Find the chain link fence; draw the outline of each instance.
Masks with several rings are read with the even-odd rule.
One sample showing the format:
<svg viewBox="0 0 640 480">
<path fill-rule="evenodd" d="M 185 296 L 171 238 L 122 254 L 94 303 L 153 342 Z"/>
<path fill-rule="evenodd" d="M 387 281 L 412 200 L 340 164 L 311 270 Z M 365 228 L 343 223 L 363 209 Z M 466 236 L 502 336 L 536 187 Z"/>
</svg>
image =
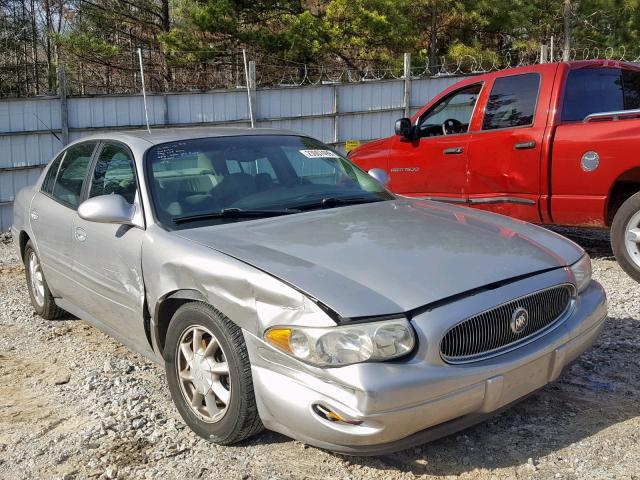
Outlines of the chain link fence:
<svg viewBox="0 0 640 480">
<path fill-rule="evenodd" d="M 57 95 L 57 68 L 62 65 L 67 75 L 67 95 L 126 94 L 139 93 L 141 89 L 140 68 L 137 50 L 133 50 L 99 58 L 60 52 L 57 64 L 42 62 L 36 64 L 21 62 L 19 56 L 0 58 L 0 97 L 24 97 L 42 95 Z M 142 54 L 147 88 L 150 93 L 197 92 L 225 89 L 244 88 L 246 84 L 242 50 L 224 52 L 212 50 L 185 51 L 165 54 L 158 50 L 143 49 Z M 257 50 L 248 52 L 248 57 L 256 63 L 256 83 L 258 87 L 274 87 L 350 83 L 404 78 L 403 57 L 386 62 L 360 58 L 347 64 L 341 60 L 321 64 L 293 62 Z M 550 46 L 541 46 L 540 51 L 506 51 L 462 55 L 455 58 L 442 56 L 433 64 L 414 55 L 410 70 L 412 78 L 425 78 L 457 75 L 478 74 L 512 67 L 535 64 L 544 61 L 562 61 L 563 52 Z M 634 51 L 623 46 L 611 47 L 584 46 L 572 48 L 568 55 L 570 60 L 607 59 L 640 63 L 640 50 Z"/>
</svg>

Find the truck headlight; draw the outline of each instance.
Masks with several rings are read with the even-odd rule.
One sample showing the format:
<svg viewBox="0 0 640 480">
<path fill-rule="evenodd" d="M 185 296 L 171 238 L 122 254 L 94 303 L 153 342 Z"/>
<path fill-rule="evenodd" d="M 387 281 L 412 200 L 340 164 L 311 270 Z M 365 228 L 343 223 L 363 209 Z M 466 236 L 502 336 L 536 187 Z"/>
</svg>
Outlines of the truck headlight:
<svg viewBox="0 0 640 480">
<path fill-rule="evenodd" d="M 385 361 L 403 356 L 411 352 L 415 344 L 415 336 L 412 328 L 407 320 L 403 318 L 391 320 L 323 328 L 291 326 L 273 327 L 266 331 L 264 337 L 267 343 L 302 361 L 317 366 L 340 366 L 371 361 Z"/>
<path fill-rule="evenodd" d="M 591 280 L 592 272 L 591 261 L 589 255 L 585 253 L 577 262 L 570 266 L 570 268 L 575 278 L 577 291 L 580 293 L 587 287 Z"/>
</svg>

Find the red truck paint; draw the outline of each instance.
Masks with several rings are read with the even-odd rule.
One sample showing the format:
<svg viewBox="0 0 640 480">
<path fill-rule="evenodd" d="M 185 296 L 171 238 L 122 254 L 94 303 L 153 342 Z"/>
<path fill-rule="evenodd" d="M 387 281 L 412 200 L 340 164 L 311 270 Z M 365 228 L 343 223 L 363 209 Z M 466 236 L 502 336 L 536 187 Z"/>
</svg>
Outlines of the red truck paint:
<svg viewBox="0 0 640 480">
<path fill-rule="evenodd" d="M 611 193 L 618 180 L 624 178 L 640 183 L 640 159 L 633 150 L 640 147 L 640 117 L 622 121 L 574 122 L 561 122 L 560 118 L 566 77 L 570 69 L 609 67 L 638 70 L 638 66 L 618 61 L 595 60 L 589 61 L 544 64 L 510 69 L 467 78 L 445 90 L 414 115 L 411 120 L 414 125 L 424 113 L 443 98 L 466 86 L 483 84 L 467 133 L 422 138 L 417 141 L 408 141 L 397 135 L 365 144 L 349 153 L 349 158 L 364 169 L 383 168 L 391 175 L 390 190 L 403 195 L 450 201 L 505 214 L 532 222 L 604 227 L 611 223 Z M 540 74 L 541 79 L 533 126 L 482 131 L 482 121 L 489 94 L 496 79 L 526 73 Z M 581 156 L 588 151 L 597 151 L 600 156 L 600 167 L 592 172 L 585 172 L 580 165 Z M 535 148 L 516 150 L 516 145 L 534 141 Z M 444 154 L 449 148 L 461 148 L 463 153 L 455 155 Z"/>
<path fill-rule="evenodd" d="M 350 153 L 349 158 L 364 169 L 383 168 L 390 174 L 390 189 L 399 194 L 452 202 L 492 211 L 537 223 L 601 227 L 609 226 L 618 207 L 631 195 L 640 191 L 640 115 L 623 120 L 562 122 L 560 116 L 564 100 L 566 79 L 570 70 L 589 68 L 617 68 L 638 71 L 637 65 L 616 61 L 596 60 L 588 61 L 544 64 L 510 69 L 467 78 L 449 88 L 436 97 L 411 118 L 412 125 L 442 99 L 463 88 L 477 84 L 481 86 L 467 132 L 408 140 L 398 135 L 364 144 Z M 528 73 L 540 75 L 539 93 L 532 125 L 491 130 L 482 130 L 483 117 L 494 82 L 498 79 Z M 581 158 L 587 151 L 596 151 L 600 157 L 600 166 L 589 173 L 581 169 Z M 451 154 L 453 148 L 461 153 Z M 533 148 L 515 148 L 519 145 Z"/>
</svg>

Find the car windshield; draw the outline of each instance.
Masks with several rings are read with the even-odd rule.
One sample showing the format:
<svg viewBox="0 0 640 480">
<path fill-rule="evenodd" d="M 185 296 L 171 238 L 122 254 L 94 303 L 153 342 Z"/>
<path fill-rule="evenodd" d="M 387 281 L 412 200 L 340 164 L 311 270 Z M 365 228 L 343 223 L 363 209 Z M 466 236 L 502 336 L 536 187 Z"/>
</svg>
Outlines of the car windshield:
<svg viewBox="0 0 640 480">
<path fill-rule="evenodd" d="M 160 223 L 172 229 L 292 214 L 317 208 L 335 208 L 361 203 L 389 200 L 396 198 L 366 173 L 322 143 L 306 137 L 265 135 L 189 139 L 156 145 L 149 150 L 146 156 L 146 166 L 155 213 Z"/>
</svg>

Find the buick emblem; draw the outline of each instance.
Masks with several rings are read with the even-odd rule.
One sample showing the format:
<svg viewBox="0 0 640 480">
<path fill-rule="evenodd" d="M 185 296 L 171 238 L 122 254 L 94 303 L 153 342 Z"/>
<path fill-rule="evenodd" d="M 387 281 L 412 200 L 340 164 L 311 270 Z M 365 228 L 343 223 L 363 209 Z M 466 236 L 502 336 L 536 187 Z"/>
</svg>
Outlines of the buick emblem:
<svg viewBox="0 0 640 480">
<path fill-rule="evenodd" d="M 513 312 L 510 323 L 511 330 L 516 334 L 520 333 L 527 327 L 529 320 L 529 313 L 525 308 L 519 307 Z"/>
</svg>

